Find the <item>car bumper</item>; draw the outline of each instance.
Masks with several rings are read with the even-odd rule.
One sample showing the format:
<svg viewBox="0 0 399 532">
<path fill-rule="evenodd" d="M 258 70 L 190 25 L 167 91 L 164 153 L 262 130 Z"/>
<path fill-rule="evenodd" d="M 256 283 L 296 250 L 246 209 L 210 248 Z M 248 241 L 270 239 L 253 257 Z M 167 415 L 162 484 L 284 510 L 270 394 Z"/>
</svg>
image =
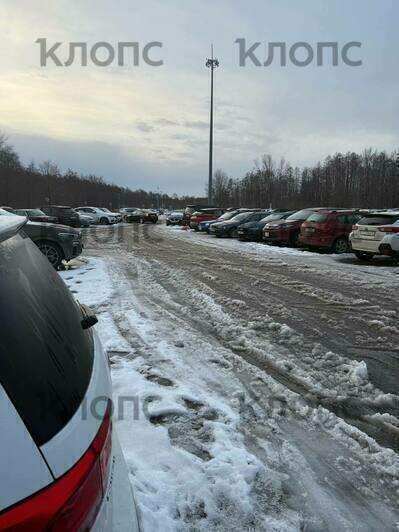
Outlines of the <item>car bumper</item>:
<svg viewBox="0 0 399 532">
<path fill-rule="evenodd" d="M 83 248 L 83 242 L 81 241 L 77 241 L 73 242 L 67 243 L 65 241 L 62 245 L 64 256 L 64 257 L 67 262 L 77 257 L 82 254 Z"/>
<path fill-rule="evenodd" d="M 126 464 L 116 432 L 114 427 L 112 444 L 113 456 L 111 466 L 111 471 L 107 494 L 100 509 L 99 513 L 92 529 L 92 532 L 140 532 L 137 512 Z"/>
<path fill-rule="evenodd" d="M 311 247 L 324 248 L 329 248 L 333 245 L 334 241 L 333 237 L 314 236 L 304 235 L 300 234 L 298 242 L 301 246 Z"/>
<path fill-rule="evenodd" d="M 354 238 L 352 237 L 350 240 L 353 252 L 354 251 L 358 251 L 368 253 L 379 254 L 379 249 L 380 241 L 360 239 Z"/>
<path fill-rule="evenodd" d="M 290 233 L 287 231 L 279 231 L 267 230 L 263 232 L 263 240 L 267 242 L 274 242 L 278 243 L 283 242 L 287 242 L 287 244 L 290 240 Z"/>
<path fill-rule="evenodd" d="M 240 240 L 251 241 L 259 241 L 263 238 L 260 232 L 246 231 L 238 230 L 238 237 Z"/>
<path fill-rule="evenodd" d="M 396 258 L 399 258 L 399 251 L 392 249 L 391 245 L 387 243 L 382 243 L 384 244 L 380 244 L 379 249 L 379 253 L 382 255 L 388 256 Z"/>
</svg>

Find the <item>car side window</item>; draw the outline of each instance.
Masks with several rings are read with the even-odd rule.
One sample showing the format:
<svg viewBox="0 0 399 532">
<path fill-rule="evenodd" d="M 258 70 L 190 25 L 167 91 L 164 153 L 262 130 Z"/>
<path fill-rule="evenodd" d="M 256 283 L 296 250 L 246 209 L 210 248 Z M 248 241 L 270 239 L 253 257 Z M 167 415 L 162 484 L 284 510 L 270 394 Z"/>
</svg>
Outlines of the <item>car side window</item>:
<svg viewBox="0 0 399 532">
<path fill-rule="evenodd" d="M 337 218 L 338 223 L 342 224 L 346 224 L 349 223 L 348 218 L 348 216 L 346 215 L 339 215 Z"/>
<path fill-rule="evenodd" d="M 353 214 L 348 216 L 348 223 L 349 223 L 353 225 L 355 224 L 360 220 L 361 216 L 357 214 Z"/>
</svg>

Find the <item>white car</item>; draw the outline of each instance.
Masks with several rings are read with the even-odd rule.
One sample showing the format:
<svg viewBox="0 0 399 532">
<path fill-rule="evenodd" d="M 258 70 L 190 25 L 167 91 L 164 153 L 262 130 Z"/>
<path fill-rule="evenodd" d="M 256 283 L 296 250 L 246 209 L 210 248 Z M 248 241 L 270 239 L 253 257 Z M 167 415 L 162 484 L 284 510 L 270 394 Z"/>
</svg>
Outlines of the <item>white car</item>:
<svg viewBox="0 0 399 532">
<path fill-rule="evenodd" d="M 379 246 L 379 250 L 382 255 L 387 255 L 399 260 L 399 220 L 392 225 L 384 227 L 386 233 Z"/>
<path fill-rule="evenodd" d="M 0 473 L 2 481 L 0 487 L 0 531 L 62 531 L 135 532 L 139 531 L 136 510 L 125 463 L 112 422 L 111 383 L 108 362 L 98 337 L 92 327 L 97 320 L 88 308 L 78 305 L 62 280 L 33 243 L 22 231 L 26 218 L 0 213 L 0 314 L 1 318 L 0 349 Z"/>
<path fill-rule="evenodd" d="M 380 245 L 386 235 L 391 233 L 391 228 L 399 219 L 399 211 L 387 211 L 381 212 L 368 213 L 361 218 L 354 227 L 349 237 L 353 252 L 360 260 L 371 260 L 374 255 L 381 254 Z"/>
<path fill-rule="evenodd" d="M 121 219 L 120 215 L 111 212 L 106 209 L 102 208 L 94 207 L 79 207 L 74 209 L 77 213 L 87 214 L 91 216 L 95 219 L 96 224 L 106 225 L 118 223 Z"/>
</svg>

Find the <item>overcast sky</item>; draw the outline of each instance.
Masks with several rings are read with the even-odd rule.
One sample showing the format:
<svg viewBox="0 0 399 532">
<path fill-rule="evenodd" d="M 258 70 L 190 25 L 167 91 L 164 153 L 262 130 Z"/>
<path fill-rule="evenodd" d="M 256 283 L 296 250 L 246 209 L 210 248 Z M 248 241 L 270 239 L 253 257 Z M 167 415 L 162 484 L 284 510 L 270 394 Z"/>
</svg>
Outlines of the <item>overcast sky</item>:
<svg viewBox="0 0 399 532">
<path fill-rule="evenodd" d="M 367 146 L 390 151 L 398 148 L 399 92 L 399 2 L 395 0 L 190 0 L 28 0 L 0 0 L 1 75 L 0 80 L 0 130 L 5 132 L 25 162 L 51 159 L 63 169 L 72 168 L 80 172 L 101 174 L 108 180 L 135 188 L 158 189 L 168 192 L 204 194 L 208 170 L 209 71 L 204 64 L 212 41 L 221 65 L 215 75 L 215 127 L 214 168 L 221 168 L 234 178 L 243 175 L 263 153 L 268 153 L 277 159 L 283 156 L 295 165 L 311 164 L 337 151 L 360 151 Z M 77 61 L 70 67 L 40 66 L 40 46 L 34 42 L 39 38 L 46 38 L 49 44 L 63 41 L 56 54 L 65 61 L 68 56 L 68 43 L 106 41 L 114 45 L 122 41 L 138 41 L 142 46 L 151 41 L 161 41 L 164 47 L 153 51 L 153 57 L 163 59 L 163 66 L 133 65 L 100 67 L 93 65 L 82 67 Z M 351 67 L 341 62 L 334 68 L 327 53 L 324 66 L 296 67 L 288 61 L 286 67 L 280 66 L 278 54 L 270 67 L 239 66 L 237 38 L 245 38 L 248 45 L 259 41 L 263 43 L 256 52 L 262 62 L 266 59 L 266 42 L 287 42 L 287 48 L 299 41 L 306 41 L 315 48 L 318 41 L 333 41 L 343 45 L 350 41 L 360 41 L 363 46 L 350 52 L 354 59 L 363 59 L 362 67 Z"/>
</svg>

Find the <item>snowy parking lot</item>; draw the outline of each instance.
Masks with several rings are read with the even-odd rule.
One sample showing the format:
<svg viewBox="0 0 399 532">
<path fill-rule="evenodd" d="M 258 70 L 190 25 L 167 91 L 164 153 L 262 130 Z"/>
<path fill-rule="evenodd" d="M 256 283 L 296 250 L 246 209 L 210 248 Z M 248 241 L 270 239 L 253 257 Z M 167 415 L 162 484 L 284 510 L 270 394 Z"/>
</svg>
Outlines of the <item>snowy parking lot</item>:
<svg viewBox="0 0 399 532">
<path fill-rule="evenodd" d="M 399 360 L 397 298 L 399 283 L 399 268 L 386 260 L 361 265 L 352 255 L 334 256 L 220 239 L 160 225 L 148 227 L 122 225 L 117 228 L 105 227 L 87 231 L 83 258 L 61 275 L 78 300 L 93 307 L 99 318 L 97 329 L 111 360 L 114 391 L 114 419 L 126 460 L 144 531 L 300 531 L 399 531 Z"/>
</svg>

